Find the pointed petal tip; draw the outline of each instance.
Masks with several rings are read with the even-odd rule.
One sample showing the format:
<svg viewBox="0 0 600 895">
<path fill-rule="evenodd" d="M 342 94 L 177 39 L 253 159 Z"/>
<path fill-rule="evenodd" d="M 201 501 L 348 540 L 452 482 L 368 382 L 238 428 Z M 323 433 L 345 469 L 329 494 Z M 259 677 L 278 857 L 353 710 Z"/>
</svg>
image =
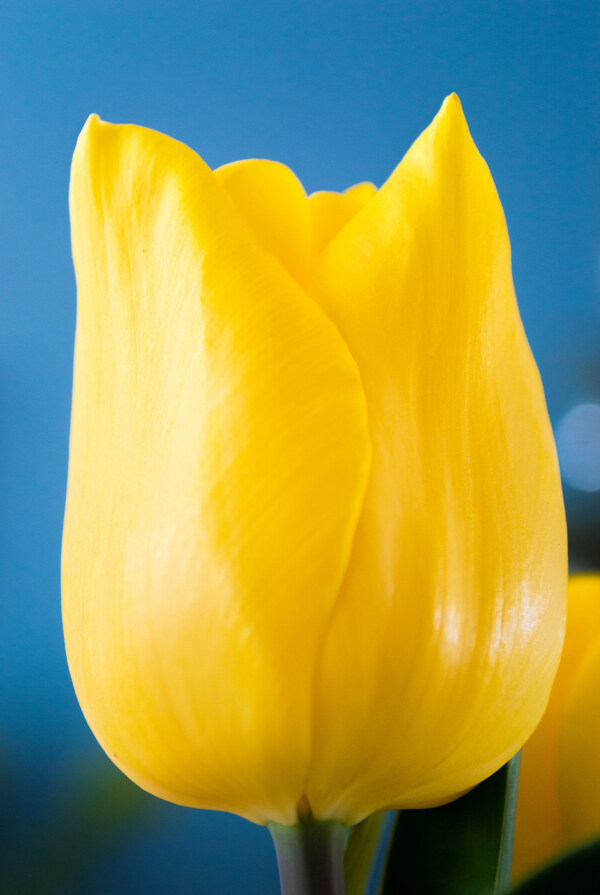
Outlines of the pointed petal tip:
<svg viewBox="0 0 600 895">
<path fill-rule="evenodd" d="M 96 113 L 91 113 L 87 118 L 80 133 L 77 141 L 77 145 L 95 140 L 99 140 L 101 136 L 106 137 L 110 134 L 123 128 L 123 125 L 110 122 L 103 119 Z"/>
<path fill-rule="evenodd" d="M 90 142 L 97 135 L 100 128 L 106 124 L 100 118 L 96 113 L 92 113 L 87 118 L 78 136 L 74 153 L 74 160 L 79 155 L 84 153 Z"/>
<path fill-rule="evenodd" d="M 442 107 L 444 109 L 452 110 L 456 112 L 462 112 L 462 105 L 459 97 L 456 92 L 451 92 L 444 100 Z"/>
<path fill-rule="evenodd" d="M 86 120 L 84 125 L 80 133 L 80 138 L 85 135 L 87 136 L 92 131 L 105 124 L 102 120 L 97 113 L 91 113 Z"/>
<path fill-rule="evenodd" d="M 457 94 L 453 92 L 446 97 L 439 111 L 431 124 L 431 132 L 436 142 L 441 139 L 444 144 L 448 140 L 451 145 L 458 143 L 474 144 L 461 102 Z"/>
<path fill-rule="evenodd" d="M 454 91 L 445 98 L 437 117 L 442 122 L 446 123 L 451 126 L 457 126 L 466 125 L 466 120 L 460 99 Z"/>
</svg>

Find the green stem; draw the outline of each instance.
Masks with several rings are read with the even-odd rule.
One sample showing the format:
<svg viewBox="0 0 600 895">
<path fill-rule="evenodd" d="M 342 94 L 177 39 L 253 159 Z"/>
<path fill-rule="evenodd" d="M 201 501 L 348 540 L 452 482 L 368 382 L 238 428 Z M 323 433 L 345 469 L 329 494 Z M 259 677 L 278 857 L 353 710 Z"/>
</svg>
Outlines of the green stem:
<svg viewBox="0 0 600 895">
<path fill-rule="evenodd" d="M 344 848 L 346 829 L 341 823 L 333 821 L 316 821 L 311 819 L 290 827 L 272 823 L 268 826 L 275 845 L 281 885 L 281 895 L 344 895 Z"/>
</svg>

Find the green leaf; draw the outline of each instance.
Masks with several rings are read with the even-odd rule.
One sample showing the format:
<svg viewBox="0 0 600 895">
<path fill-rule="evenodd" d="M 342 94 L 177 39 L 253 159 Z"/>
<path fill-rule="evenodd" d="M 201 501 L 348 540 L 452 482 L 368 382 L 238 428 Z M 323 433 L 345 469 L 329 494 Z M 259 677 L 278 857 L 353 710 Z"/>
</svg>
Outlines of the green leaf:
<svg viewBox="0 0 600 895">
<path fill-rule="evenodd" d="M 578 895 L 597 895 L 600 887 L 600 838 L 582 847 L 568 853 L 525 880 L 512 890 L 513 895 L 569 895 L 574 892 Z"/>
<path fill-rule="evenodd" d="M 392 842 L 382 891 L 383 895 L 466 895 L 499 895 L 509 890 L 512 862 L 513 834 L 520 757 L 519 753 L 504 767 L 460 799 L 439 808 L 399 812 Z"/>
<path fill-rule="evenodd" d="M 344 859 L 346 895 L 365 895 L 373 872 L 386 822 L 386 813 L 378 812 L 368 817 L 360 823 L 353 827 L 349 834 L 346 846 Z"/>
</svg>

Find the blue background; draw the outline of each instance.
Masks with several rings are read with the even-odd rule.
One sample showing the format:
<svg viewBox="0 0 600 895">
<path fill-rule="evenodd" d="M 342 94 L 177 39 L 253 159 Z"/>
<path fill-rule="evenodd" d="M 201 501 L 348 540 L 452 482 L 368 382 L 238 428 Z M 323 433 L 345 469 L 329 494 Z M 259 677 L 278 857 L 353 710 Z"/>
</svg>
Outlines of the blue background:
<svg viewBox="0 0 600 895">
<path fill-rule="evenodd" d="M 70 256 L 67 196 L 70 158 L 78 133 L 90 111 L 114 122 L 134 122 L 162 130 L 194 147 L 211 166 L 252 155 L 286 161 L 308 189 L 342 189 L 365 178 L 381 184 L 451 90 L 460 95 L 475 140 L 492 170 L 507 216 L 512 240 L 515 282 L 526 330 L 541 370 L 554 424 L 576 402 L 600 400 L 600 250 L 598 136 L 600 6 L 591 2 L 442 2 L 438 0 L 281 2 L 216 0 L 164 3 L 126 2 L 0 2 L 0 200 L 0 476 L 1 550 L 0 751 L 9 809 L 2 836 L 42 863 L 49 825 L 70 812 L 92 771 L 102 780 L 113 774 L 78 710 L 65 663 L 59 608 L 59 554 L 66 477 L 75 294 Z M 276 869 L 267 833 L 237 818 L 182 809 L 127 791 L 136 817 L 97 851 L 61 894 L 78 893 L 276 893 Z M 597 565 L 599 497 L 566 489 L 574 561 L 580 565 Z M 89 843 L 77 844 L 82 863 Z"/>
</svg>

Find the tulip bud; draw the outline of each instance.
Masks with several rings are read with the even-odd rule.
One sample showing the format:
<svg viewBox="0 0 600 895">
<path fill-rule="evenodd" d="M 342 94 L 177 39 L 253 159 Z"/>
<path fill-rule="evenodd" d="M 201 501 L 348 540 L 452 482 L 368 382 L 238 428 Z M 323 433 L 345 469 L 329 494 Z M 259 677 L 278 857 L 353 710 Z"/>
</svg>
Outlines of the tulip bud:
<svg viewBox="0 0 600 895">
<path fill-rule="evenodd" d="M 515 830 L 514 876 L 517 880 L 560 854 L 600 834 L 600 575 L 576 575 L 569 581 L 567 624 L 563 653 L 546 712 L 533 735 L 523 748 Z"/>
<path fill-rule="evenodd" d="M 380 190 L 364 183 L 343 194 L 307 194 L 289 169 L 270 161 L 246 161 L 212 171 L 184 145 L 148 129 L 87 121 L 73 159 L 70 200 L 78 305 L 68 492 L 63 547 L 63 612 L 68 661 L 79 701 L 95 736 L 115 763 L 143 788 L 175 803 L 234 812 L 259 823 L 295 824 L 300 813 L 351 824 L 385 807 L 422 807 L 447 801 L 494 772 L 520 748 L 544 710 L 562 645 L 566 571 L 565 523 L 556 457 L 539 376 L 525 338 L 514 295 L 506 221 L 489 171 L 471 139 L 458 99 L 452 96 Z"/>
</svg>

